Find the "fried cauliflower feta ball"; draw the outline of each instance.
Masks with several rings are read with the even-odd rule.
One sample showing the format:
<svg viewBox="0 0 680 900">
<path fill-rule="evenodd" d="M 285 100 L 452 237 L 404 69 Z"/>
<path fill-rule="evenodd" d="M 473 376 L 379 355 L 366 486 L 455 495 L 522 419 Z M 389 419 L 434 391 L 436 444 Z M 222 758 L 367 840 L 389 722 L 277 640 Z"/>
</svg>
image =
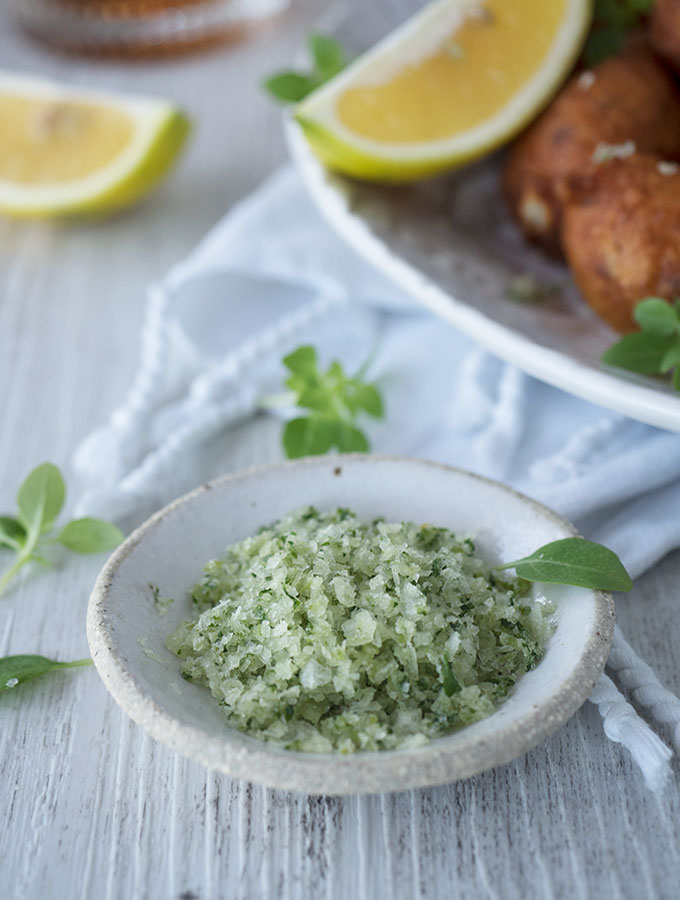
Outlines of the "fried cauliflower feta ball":
<svg viewBox="0 0 680 900">
<path fill-rule="evenodd" d="M 651 13 L 650 24 L 650 40 L 655 52 L 667 59 L 676 71 L 680 71 L 680 0 L 656 0 Z"/>
<path fill-rule="evenodd" d="M 599 146 L 626 146 L 630 149 L 657 153 L 665 159 L 680 158 L 680 97 L 673 81 L 645 45 L 637 42 L 617 56 L 609 58 L 594 68 L 574 76 L 545 112 L 518 140 L 511 151 L 503 176 L 503 189 L 509 208 L 528 237 L 554 253 L 559 253 L 563 208 L 584 186 L 594 165 L 594 155 Z"/>
<path fill-rule="evenodd" d="M 563 223 L 563 246 L 575 281 L 588 304 L 617 331 L 626 332 L 638 330 L 631 313 L 638 301 L 648 296 L 657 296 L 670 300 L 680 296 L 680 168 L 677 163 L 664 161 L 652 154 L 636 154 L 626 159 L 611 159 L 598 166 L 580 199 L 565 208 Z"/>
</svg>

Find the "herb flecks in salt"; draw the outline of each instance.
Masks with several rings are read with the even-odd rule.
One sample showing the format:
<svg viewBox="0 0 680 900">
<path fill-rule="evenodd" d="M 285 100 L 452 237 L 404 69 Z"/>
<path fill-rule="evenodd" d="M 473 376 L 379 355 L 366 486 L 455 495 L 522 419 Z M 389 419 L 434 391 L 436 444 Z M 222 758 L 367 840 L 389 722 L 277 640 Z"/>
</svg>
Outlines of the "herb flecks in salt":
<svg viewBox="0 0 680 900">
<path fill-rule="evenodd" d="M 156 610 L 159 615 L 165 615 L 168 611 L 170 607 L 174 602 L 174 598 L 170 597 L 162 596 L 158 585 L 151 583 L 150 582 L 149 587 L 152 593 L 153 602 Z"/>
<path fill-rule="evenodd" d="M 410 523 L 363 522 L 346 509 L 323 514 L 312 508 L 292 514 L 228 549 L 223 559 L 210 562 L 192 595 L 198 618 L 184 623 L 168 640 L 168 647 L 180 657 L 183 678 L 209 687 L 233 727 L 287 748 L 312 752 L 374 750 L 416 746 L 491 714 L 518 679 L 539 660 L 551 629 L 549 608 L 530 599 L 528 581 L 495 572 L 475 554 L 473 541 L 442 528 Z"/>
</svg>

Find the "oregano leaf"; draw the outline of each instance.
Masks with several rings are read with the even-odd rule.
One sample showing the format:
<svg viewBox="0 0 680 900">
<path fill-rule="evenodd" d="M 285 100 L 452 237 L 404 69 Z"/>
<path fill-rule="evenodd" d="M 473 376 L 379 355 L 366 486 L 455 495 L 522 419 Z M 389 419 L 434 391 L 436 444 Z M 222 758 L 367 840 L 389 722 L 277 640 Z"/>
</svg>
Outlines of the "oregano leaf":
<svg viewBox="0 0 680 900">
<path fill-rule="evenodd" d="M 659 368 L 661 372 L 666 373 L 680 364 L 680 338 L 670 346 L 662 358 Z"/>
<path fill-rule="evenodd" d="M 10 549 L 20 550 L 26 540 L 27 536 L 25 526 L 16 518 L 6 515 L 0 515 L 0 546 L 4 546 Z"/>
<path fill-rule="evenodd" d="M 364 413 L 379 419 L 384 413 L 382 398 L 376 386 L 365 382 L 362 377 L 365 366 L 353 377 L 347 377 L 339 360 L 333 360 L 325 371 L 319 368 L 317 352 L 313 346 L 303 345 L 283 358 L 283 363 L 290 373 L 284 384 L 292 391 L 292 397 L 261 397 L 261 406 L 279 407 L 286 401 L 310 414 L 292 419 L 285 425 L 282 437 L 284 449 L 289 458 L 328 453 L 332 448 L 342 452 L 366 452 L 369 448 L 368 438 L 357 424 L 357 418 Z"/>
<path fill-rule="evenodd" d="M 635 332 L 624 336 L 604 353 L 601 359 L 603 363 L 643 374 L 655 374 L 660 372 L 664 357 L 672 345 L 674 339 L 647 332 Z"/>
<path fill-rule="evenodd" d="M 92 660 L 88 658 L 69 662 L 61 662 L 38 655 L 15 655 L 0 658 L 0 692 L 10 690 L 18 685 L 42 676 L 52 671 L 60 669 L 92 665 Z"/>
<path fill-rule="evenodd" d="M 313 32 L 308 39 L 308 45 L 316 71 L 321 81 L 326 81 L 338 74 L 347 64 L 345 52 L 340 43 L 329 36 Z"/>
<path fill-rule="evenodd" d="M 332 401 L 332 392 L 326 387 L 313 385 L 311 388 L 304 389 L 300 392 L 296 404 L 303 408 L 323 412 L 327 411 Z"/>
<path fill-rule="evenodd" d="M 20 486 L 17 495 L 18 517 L 0 515 L 0 547 L 6 547 L 15 552 L 14 560 L 0 575 L 0 595 L 27 564 L 36 563 L 47 567 L 51 566 L 50 560 L 43 555 L 45 540 L 53 540 L 76 552 L 91 553 L 112 549 L 123 539 L 123 534 L 116 526 L 98 519 L 85 518 L 71 522 L 53 538 L 48 535 L 64 505 L 66 490 L 63 478 L 58 468 L 50 463 L 43 463 L 32 471 Z"/>
<path fill-rule="evenodd" d="M 631 590 L 633 585 L 629 575 L 618 556 L 611 550 L 600 544 L 575 537 L 548 543 L 524 558 L 494 567 L 500 570 L 514 568 L 517 575 L 530 581 L 570 585 L 600 590 L 626 592 Z"/>
<path fill-rule="evenodd" d="M 624 45 L 627 35 L 626 29 L 616 25 L 613 25 L 594 29 L 587 38 L 583 52 L 583 58 L 586 66 L 595 66 L 608 57 L 616 54 Z"/>
<path fill-rule="evenodd" d="M 362 431 L 356 427 L 341 421 L 336 424 L 336 436 L 334 444 L 340 452 L 366 452 L 370 449 L 368 440 Z"/>
<path fill-rule="evenodd" d="M 310 75 L 293 71 L 285 71 L 274 74 L 263 81 L 263 87 L 276 101 L 287 103 L 295 103 L 301 101 L 313 91 L 318 85 L 318 81 Z"/>
<path fill-rule="evenodd" d="M 358 384 L 355 393 L 356 407 L 363 410 L 374 418 L 382 418 L 384 414 L 383 402 L 380 394 L 373 384 Z"/>
<path fill-rule="evenodd" d="M 331 449 L 335 435 L 334 427 L 335 423 L 316 417 L 310 417 L 295 418 L 286 423 L 283 434 L 283 444 L 287 457 L 292 459 L 310 455 L 323 455 Z"/>
<path fill-rule="evenodd" d="M 314 347 L 307 345 L 303 345 L 284 357 L 282 361 L 284 366 L 289 369 L 292 373 L 302 376 L 307 376 L 315 374 L 317 369 L 317 354 Z"/>
<path fill-rule="evenodd" d="M 309 52 L 312 59 L 313 71 L 306 73 L 293 70 L 288 70 L 276 73 L 264 80 L 262 84 L 264 89 L 277 101 L 285 103 L 297 103 L 304 99 L 313 91 L 340 72 L 347 65 L 347 58 L 344 49 L 334 38 L 318 33 L 311 33 L 308 39 Z"/>
<path fill-rule="evenodd" d="M 583 58 L 587 65 L 593 65 L 614 54 L 623 47 L 632 31 L 644 24 L 644 18 L 651 10 L 654 0 L 595 0 L 593 15 L 593 24 L 583 52 Z"/>
<path fill-rule="evenodd" d="M 680 323 L 677 313 L 672 304 L 660 298 L 650 298 L 639 301 L 635 306 L 633 314 L 635 321 L 639 324 L 643 331 L 667 337 L 677 335 L 680 330 Z"/>
<path fill-rule="evenodd" d="M 441 661 L 441 672 L 442 684 L 444 692 L 449 697 L 456 693 L 460 692 L 461 686 L 454 674 L 449 661 L 446 655 L 443 655 Z"/>
<path fill-rule="evenodd" d="M 50 463 L 43 463 L 31 471 L 20 487 L 17 496 L 17 503 L 19 514 L 19 519 L 29 533 L 35 533 L 39 534 L 49 529 L 60 512 L 64 503 L 66 494 L 64 480 L 58 468 Z"/>
<path fill-rule="evenodd" d="M 86 517 L 69 522 L 59 533 L 56 540 L 72 551 L 85 554 L 102 552 L 113 549 L 121 543 L 124 537 L 122 531 L 114 525 L 101 519 Z"/>
</svg>

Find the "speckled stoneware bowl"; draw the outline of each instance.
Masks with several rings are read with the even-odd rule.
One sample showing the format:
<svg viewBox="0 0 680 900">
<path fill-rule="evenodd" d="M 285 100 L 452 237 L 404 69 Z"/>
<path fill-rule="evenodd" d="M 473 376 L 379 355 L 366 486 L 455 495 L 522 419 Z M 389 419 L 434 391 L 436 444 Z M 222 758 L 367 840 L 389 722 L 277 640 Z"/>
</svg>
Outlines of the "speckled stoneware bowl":
<svg viewBox="0 0 680 900">
<path fill-rule="evenodd" d="M 455 781 L 512 760 L 562 725 L 584 702 L 603 669 L 612 638 L 614 615 L 612 598 L 604 593 L 560 586 L 536 585 L 534 590 L 556 603 L 556 630 L 538 667 L 520 679 L 506 701 L 488 718 L 418 749 L 349 755 L 311 754 L 282 750 L 230 729 L 209 690 L 181 680 L 178 660 L 165 647 L 165 639 L 191 612 L 189 593 L 207 560 L 221 555 L 228 544 L 241 539 L 293 509 L 312 503 L 322 509 L 347 505 L 367 520 L 381 514 L 389 520 L 427 522 L 475 534 L 478 552 L 492 560 L 517 559 L 545 543 L 574 534 L 574 529 L 551 511 L 497 483 L 455 469 L 412 459 L 354 455 L 308 459 L 242 472 L 207 484 L 167 506 L 134 532 L 112 556 L 98 578 L 89 603 L 87 629 L 93 660 L 110 693 L 126 712 L 152 736 L 185 756 L 225 773 L 278 788 L 317 794 L 343 794 L 388 791 Z M 166 615 L 158 615 L 149 584 L 157 585 L 161 595 L 176 598 Z"/>
</svg>

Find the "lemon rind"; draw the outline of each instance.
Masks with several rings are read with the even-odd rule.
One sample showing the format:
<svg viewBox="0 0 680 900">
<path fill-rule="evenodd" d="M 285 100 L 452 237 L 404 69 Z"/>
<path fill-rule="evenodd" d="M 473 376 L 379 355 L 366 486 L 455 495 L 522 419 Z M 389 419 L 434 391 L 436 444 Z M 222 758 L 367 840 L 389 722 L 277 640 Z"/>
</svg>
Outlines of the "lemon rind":
<svg viewBox="0 0 680 900">
<path fill-rule="evenodd" d="M 482 157 L 510 140 L 536 116 L 554 94 L 577 59 L 592 18 L 592 0 L 569 0 L 561 26 L 543 62 L 529 81 L 492 117 L 481 125 L 444 140 L 408 144 L 380 142 L 361 137 L 345 127 L 334 113 L 333 101 L 377 55 L 397 50 L 426 14 L 434 21 L 450 3 L 443 0 L 428 7 L 357 60 L 338 76 L 316 91 L 295 108 L 294 115 L 314 151 L 328 168 L 354 177 L 383 182 L 406 182 L 437 174 Z M 462 8 L 470 3 L 461 0 Z"/>
<path fill-rule="evenodd" d="M 0 178 L 0 211 L 15 217 L 35 218 L 95 212 L 107 212 L 130 204 L 153 188 L 175 161 L 190 130 L 189 120 L 183 112 L 169 102 L 143 98 L 131 98 L 103 92 L 67 88 L 42 79 L 0 72 L 0 92 L 50 100 L 110 106 L 128 116 L 132 125 L 132 138 L 123 151 L 112 161 L 84 177 L 54 184 L 25 185 Z"/>
</svg>

